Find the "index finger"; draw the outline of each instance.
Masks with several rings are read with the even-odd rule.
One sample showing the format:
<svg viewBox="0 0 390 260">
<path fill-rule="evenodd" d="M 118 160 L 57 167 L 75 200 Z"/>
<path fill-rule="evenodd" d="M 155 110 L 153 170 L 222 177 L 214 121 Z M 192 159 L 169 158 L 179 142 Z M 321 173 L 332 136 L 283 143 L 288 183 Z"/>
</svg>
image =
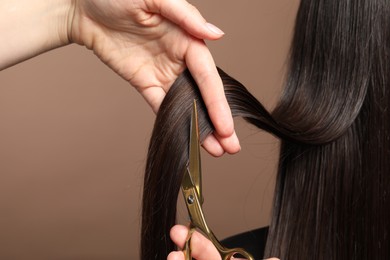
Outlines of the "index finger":
<svg viewBox="0 0 390 260">
<path fill-rule="evenodd" d="M 193 40 L 188 48 L 185 58 L 186 63 L 188 68 L 198 85 L 210 117 L 218 135 L 222 137 L 228 137 L 232 136 L 234 132 L 234 128 L 232 116 L 224 91 L 223 85 L 215 64 L 210 52 L 205 44 L 202 40 L 194 39 Z"/>
<path fill-rule="evenodd" d="M 185 0 L 149 0 L 144 2 L 147 4 L 147 11 L 150 11 L 158 13 L 178 25 L 192 35 L 200 39 L 205 39 L 216 40 L 220 38 L 224 35 L 223 31 L 211 24 L 206 22 L 206 21 L 195 6 L 192 5 Z"/>
</svg>

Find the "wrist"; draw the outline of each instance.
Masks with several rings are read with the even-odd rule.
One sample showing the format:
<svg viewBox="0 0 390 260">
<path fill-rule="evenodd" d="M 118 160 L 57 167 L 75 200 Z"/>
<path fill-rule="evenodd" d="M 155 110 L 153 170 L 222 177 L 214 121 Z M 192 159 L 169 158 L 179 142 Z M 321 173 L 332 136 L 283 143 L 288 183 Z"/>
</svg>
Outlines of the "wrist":
<svg viewBox="0 0 390 260">
<path fill-rule="evenodd" d="M 74 12 L 75 0 L 58 0 L 52 1 L 48 0 L 44 0 L 47 4 L 46 14 L 45 21 L 46 19 L 48 38 L 50 41 L 48 44 L 47 49 L 51 49 L 63 46 L 71 43 L 70 36 Z"/>
<path fill-rule="evenodd" d="M 73 0 L 57 0 L 53 1 L 47 0 L 0 0 L 0 31 L 2 34 L 2 41 L 0 41 L 0 70 L 17 63 L 35 56 L 46 51 L 69 44 L 68 29 L 71 21 Z"/>
</svg>

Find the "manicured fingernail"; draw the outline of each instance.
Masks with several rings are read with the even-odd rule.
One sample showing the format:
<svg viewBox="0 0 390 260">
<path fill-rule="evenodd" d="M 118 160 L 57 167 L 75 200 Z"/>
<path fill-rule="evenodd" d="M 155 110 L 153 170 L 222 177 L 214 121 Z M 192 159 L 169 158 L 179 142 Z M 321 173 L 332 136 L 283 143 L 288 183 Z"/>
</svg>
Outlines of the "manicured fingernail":
<svg viewBox="0 0 390 260">
<path fill-rule="evenodd" d="M 211 155 L 215 157 L 219 157 L 223 155 L 225 151 L 219 142 L 213 134 L 207 136 L 202 145 Z"/>
<path fill-rule="evenodd" d="M 235 131 L 232 137 L 233 143 L 234 145 L 235 143 L 236 149 L 238 149 L 237 152 L 241 151 L 241 146 L 237 135 Z"/>
<path fill-rule="evenodd" d="M 214 25 L 210 23 L 206 23 L 206 27 L 212 32 L 216 34 L 221 35 L 226 34 L 223 31 Z"/>
<path fill-rule="evenodd" d="M 241 146 L 240 145 L 239 140 L 235 132 L 232 135 L 226 138 L 223 138 L 219 137 L 218 139 L 222 146 L 225 151 L 229 154 L 233 154 L 237 153 L 241 150 Z"/>
</svg>

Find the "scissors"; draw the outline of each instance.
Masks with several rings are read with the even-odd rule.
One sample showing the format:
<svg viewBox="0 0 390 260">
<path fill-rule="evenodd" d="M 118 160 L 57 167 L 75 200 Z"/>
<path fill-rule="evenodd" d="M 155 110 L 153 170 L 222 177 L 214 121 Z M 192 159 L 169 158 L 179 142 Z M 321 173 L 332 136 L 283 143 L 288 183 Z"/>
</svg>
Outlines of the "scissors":
<svg viewBox="0 0 390 260">
<path fill-rule="evenodd" d="M 190 244 L 192 235 L 195 230 L 199 230 L 211 241 L 218 251 L 222 259 L 223 260 L 231 260 L 236 254 L 249 260 L 254 260 L 253 256 L 241 248 L 236 248 L 230 249 L 226 248 L 220 243 L 207 224 L 203 213 L 202 206 L 204 200 L 202 192 L 201 171 L 201 163 L 199 137 L 198 119 L 196 101 L 194 99 L 191 121 L 190 132 L 189 155 L 189 161 L 187 169 L 185 170 L 181 186 L 184 198 L 190 218 L 190 228 L 183 251 L 186 260 L 192 260 L 191 252 L 191 248 Z"/>
</svg>

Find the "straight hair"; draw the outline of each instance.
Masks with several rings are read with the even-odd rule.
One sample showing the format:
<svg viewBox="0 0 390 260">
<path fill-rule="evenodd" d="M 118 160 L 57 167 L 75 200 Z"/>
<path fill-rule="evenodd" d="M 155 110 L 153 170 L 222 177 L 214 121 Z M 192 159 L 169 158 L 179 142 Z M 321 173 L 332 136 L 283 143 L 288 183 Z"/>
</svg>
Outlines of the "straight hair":
<svg viewBox="0 0 390 260">
<path fill-rule="evenodd" d="M 390 259 L 389 239 L 390 223 L 390 127 L 389 96 L 390 70 L 390 4 L 385 0 L 302 0 L 297 15 L 289 62 L 289 72 L 282 97 L 273 112 L 269 113 L 253 95 L 241 84 L 219 69 L 228 102 L 234 116 L 242 117 L 251 124 L 280 138 L 281 144 L 273 210 L 264 257 L 278 257 L 284 260 L 293 259 Z M 174 83 L 163 102 L 157 116 L 149 147 L 144 182 L 141 240 L 141 259 L 165 259 L 175 247 L 169 236 L 169 230 L 175 224 L 177 199 L 183 174 L 188 161 L 189 126 L 193 99 L 198 100 L 198 111 L 201 141 L 214 130 L 195 82 L 186 70 Z"/>
</svg>

